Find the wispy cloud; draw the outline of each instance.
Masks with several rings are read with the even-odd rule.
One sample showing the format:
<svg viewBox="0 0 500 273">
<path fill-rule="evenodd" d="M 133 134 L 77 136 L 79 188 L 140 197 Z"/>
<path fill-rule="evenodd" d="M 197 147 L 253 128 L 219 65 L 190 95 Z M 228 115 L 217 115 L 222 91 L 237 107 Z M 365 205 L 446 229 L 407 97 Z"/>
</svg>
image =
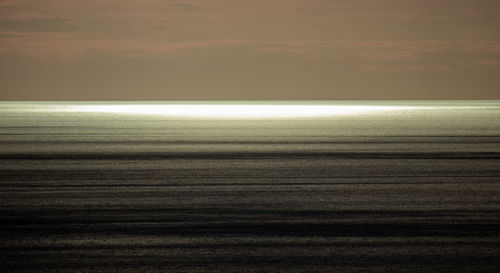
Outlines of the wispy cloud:
<svg viewBox="0 0 500 273">
<path fill-rule="evenodd" d="M 63 33 L 46 33 L 34 32 L 21 34 L 17 32 L 2 32 L 0 36 L 3 42 L 0 46 L 0 54 L 16 53 L 46 58 L 67 59 L 80 59 L 101 57 L 107 55 L 123 58 L 157 59 L 166 58 L 182 58 L 202 54 L 211 58 L 215 59 L 228 52 L 236 50 L 243 55 L 258 55 L 267 56 L 286 55 L 311 61 L 318 60 L 325 62 L 342 59 L 354 63 L 358 66 L 375 70 L 374 62 L 385 71 L 389 67 L 398 67 L 409 70 L 418 67 L 457 69 L 453 66 L 464 64 L 480 66 L 485 65 L 492 66 L 500 57 L 500 42 L 484 41 L 446 41 L 436 40 L 414 41 L 324 41 L 312 40 L 290 41 L 275 41 L 241 40 L 230 39 L 174 42 L 166 40 L 132 39 L 82 39 L 73 34 Z"/>
<path fill-rule="evenodd" d="M 386 89 L 379 77 L 386 77 L 387 85 L 399 83 L 399 87 L 419 84 L 423 82 L 436 84 L 435 90 L 447 84 L 456 88 L 484 84 L 493 90 L 491 82 L 500 77 L 500 3 L 496 0 L 296 0 L 140 0 L 0 0 L 0 60 L 4 65 L 3 79 L 14 89 L 27 83 L 20 77 L 29 70 L 33 78 L 53 70 L 52 78 L 42 77 L 38 81 L 52 87 L 60 83 L 58 74 L 67 75 L 68 79 L 82 78 L 80 83 L 87 84 L 91 81 L 105 82 L 106 76 L 125 75 L 129 78 L 139 77 L 152 88 L 205 88 L 190 82 L 213 83 L 215 89 L 243 88 L 237 79 L 245 78 L 249 87 L 289 88 L 300 92 L 299 87 L 329 91 L 334 87 L 360 90 L 378 83 L 381 91 Z M 177 76 L 166 81 L 163 75 L 165 71 Z M 117 80 L 116 90 L 130 86 Z M 94 78 L 80 76 L 94 73 Z M 156 84 L 151 75 L 158 75 Z"/>
<path fill-rule="evenodd" d="M 77 24 L 66 18 L 54 17 L 50 18 L 26 19 L 20 19 L 0 20 L 0 30 L 20 31 L 24 31 L 31 32 L 35 31 L 40 32 L 67 32 L 72 31 L 78 28 Z"/>
</svg>

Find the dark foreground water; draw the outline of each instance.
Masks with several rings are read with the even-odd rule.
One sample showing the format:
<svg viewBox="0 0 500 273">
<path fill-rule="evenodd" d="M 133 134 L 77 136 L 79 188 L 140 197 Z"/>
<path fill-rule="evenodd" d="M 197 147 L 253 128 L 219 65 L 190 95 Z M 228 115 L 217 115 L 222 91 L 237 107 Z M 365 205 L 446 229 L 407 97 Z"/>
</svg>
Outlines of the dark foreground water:
<svg viewBox="0 0 500 273">
<path fill-rule="evenodd" d="M 301 102 L 313 108 L 256 108 L 242 107 L 242 116 L 235 116 L 233 107 L 221 114 L 210 107 L 198 113 L 195 106 L 187 106 L 176 115 L 162 106 L 135 107 L 104 106 L 100 104 L 72 105 L 68 103 L 0 103 L 0 272 L 370 272 L 498 272 L 500 262 L 500 102 L 341 102 L 339 111 L 317 108 L 319 103 Z M 362 108 L 349 108 L 351 104 L 363 104 Z M 207 117 L 207 111 L 215 115 Z"/>
</svg>

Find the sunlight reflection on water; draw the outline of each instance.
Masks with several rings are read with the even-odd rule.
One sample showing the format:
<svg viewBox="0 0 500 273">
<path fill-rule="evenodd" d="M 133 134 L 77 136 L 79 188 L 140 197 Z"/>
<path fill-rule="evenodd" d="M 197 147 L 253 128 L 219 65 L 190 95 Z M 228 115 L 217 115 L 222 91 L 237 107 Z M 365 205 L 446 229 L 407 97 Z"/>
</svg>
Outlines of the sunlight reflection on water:
<svg viewBox="0 0 500 273">
<path fill-rule="evenodd" d="M 134 104 L 132 105 L 79 105 L 67 106 L 62 109 L 63 111 L 78 112 L 107 113 L 142 115 L 155 115 L 185 117 L 236 118 L 276 118 L 299 117 L 319 117 L 345 115 L 356 115 L 405 110 L 417 109 L 419 107 L 413 106 L 382 106 L 360 105 L 235 105 L 219 105 L 215 104 L 209 105 L 192 105 L 188 104 L 182 105 L 177 104 L 151 105 Z"/>
</svg>

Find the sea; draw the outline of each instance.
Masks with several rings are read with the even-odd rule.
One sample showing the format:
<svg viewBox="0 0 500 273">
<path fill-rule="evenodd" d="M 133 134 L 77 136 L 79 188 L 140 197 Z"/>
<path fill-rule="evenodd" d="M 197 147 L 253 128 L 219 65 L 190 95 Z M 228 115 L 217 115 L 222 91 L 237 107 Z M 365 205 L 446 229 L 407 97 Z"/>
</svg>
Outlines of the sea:
<svg viewBox="0 0 500 273">
<path fill-rule="evenodd" d="M 500 101 L 248 101 L 166 102 L 0 102 L 0 272 L 498 272 L 500 265 Z"/>
</svg>

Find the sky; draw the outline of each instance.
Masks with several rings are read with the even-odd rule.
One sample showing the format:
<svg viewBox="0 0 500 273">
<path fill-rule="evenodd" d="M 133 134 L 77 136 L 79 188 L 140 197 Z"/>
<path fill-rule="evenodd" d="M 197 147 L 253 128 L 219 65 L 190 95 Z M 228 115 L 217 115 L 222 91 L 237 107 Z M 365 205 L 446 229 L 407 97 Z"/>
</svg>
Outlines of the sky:
<svg viewBox="0 0 500 273">
<path fill-rule="evenodd" d="M 0 100 L 374 100 L 429 99 L 500 99 L 500 1 L 494 0 L 206 0 L 0 0 Z"/>
</svg>

